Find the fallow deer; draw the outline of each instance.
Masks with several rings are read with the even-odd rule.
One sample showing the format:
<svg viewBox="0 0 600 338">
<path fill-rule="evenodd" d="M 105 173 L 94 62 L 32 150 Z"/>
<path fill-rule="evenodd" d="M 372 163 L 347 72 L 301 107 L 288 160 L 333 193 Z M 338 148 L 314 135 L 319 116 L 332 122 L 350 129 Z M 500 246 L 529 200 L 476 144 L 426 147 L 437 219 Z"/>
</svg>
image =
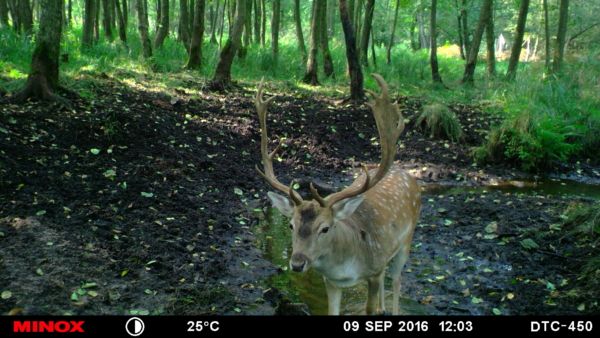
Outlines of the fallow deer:
<svg viewBox="0 0 600 338">
<path fill-rule="evenodd" d="M 393 165 L 397 141 L 404 128 L 404 121 L 397 105 L 390 102 L 387 83 L 379 74 L 372 74 L 381 89 L 381 95 L 368 91 L 373 98 L 368 104 L 373 113 L 380 138 L 381 160 L 377 168 L 370 170 L 363 166 L 363 173 L 349 187 L 322 198 L 311 182 L 310 189 L 313 199 L 305 201 L 293 187 L 294 181 L 288 186 L 280 182 L 274 174 L 272 161 L 279 147 L 269 154 L 266 120 L 268 104 L 274 97 L 264 100 L 263 95 L 263 81 L 259 85 L 255 100 L 261 129 L 261 152 L 264 171 L 256 167 L 259 173 L 272 187 L 286 195 L 269 192 L 268 196 L 273 206 L 290 219 L 292 234 L 292 252 L 290 266 L 293 271 L 304 272 L 311 267 L 323 275 L 328 297 L 329 315 L 339 315 L 342 292 L 341 288 L 352 286 L 363 280 L 368 281 L 367 315 L 385 312 L 384 291 L 384 275 L 388 264 L 393 281 L 393 314 L 398 314 L 401 272 L 408 258 L 414 231 L 420 212 L 420 189 L 413 177 Z"/>
</svg>

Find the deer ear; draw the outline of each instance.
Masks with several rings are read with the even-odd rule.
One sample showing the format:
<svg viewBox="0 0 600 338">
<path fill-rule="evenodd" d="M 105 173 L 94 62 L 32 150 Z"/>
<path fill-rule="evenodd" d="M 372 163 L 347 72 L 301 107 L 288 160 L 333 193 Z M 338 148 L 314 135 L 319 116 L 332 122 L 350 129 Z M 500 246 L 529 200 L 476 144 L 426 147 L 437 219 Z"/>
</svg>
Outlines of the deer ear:
<svg viewBox="0 0 600 338">
<path fill-rule="evenodd" d="M 288 198 L 273 192 L 268 192 L 267 194 L 269 199 L 270 199 L 273 206 L 274 207 L 280 211 L 283 215 L 289 218 L 292 217 L 294 208 L 291 202 Z"/>
<path fill-rule="evenodd" d="M 333 206 L 333 212 L 335 220 L 342 220 L 347 218 L 351 216 L 356 210 L 364 200 L 364 196 L 362 194 L 355 197 L 340 201 Z"/>
</svg>

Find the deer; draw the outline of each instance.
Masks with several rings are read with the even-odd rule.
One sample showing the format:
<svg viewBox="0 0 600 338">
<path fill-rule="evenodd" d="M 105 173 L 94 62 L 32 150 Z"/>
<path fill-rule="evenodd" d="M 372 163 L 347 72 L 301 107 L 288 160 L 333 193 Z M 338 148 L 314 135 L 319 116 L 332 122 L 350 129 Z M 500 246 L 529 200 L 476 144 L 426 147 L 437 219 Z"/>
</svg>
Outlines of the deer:
<svg viewBox="0 0 600 338">
<path fill-rule="evenodd" d="M 415 227 L 421 210 L 420 188 L 414 178 L 394 164 L 397 140 L 404 129 L 404 120 L 397 104 L 391 102 L 387 82 L 378 74 L 372 74 L 381 90 L 381 94 L 365 90 L 373 98 L 367 102 L 374 116 L 380 140 L 381 158 L 378 165 L 370 169 L 362 164 L 362 173 L 346 188 L 322 198 L 312 181 L 309 186 L 312 199 L 304 200 L 298 191 L 294 190 L 294 180 L 288 185 L 281 183 L 274 174 L 273 159 L 281 145 L 281 141 L 272 152 L 268 151 L 268 138 L 266 121 L 268 104 L 275 96 L 264 99 L 262 79 L 254 100 L 261 130 L 261 155 L 263 170 L 256 166 L 256 170 L 272 188 L 283 194 L 268 191 L 267 195 L 273 207 L 289 219 L 292 231 L 292 252 L 289 264 L 293 272 L 305 272 L 311 267 L 322 275 L 326 287 L 329 315 L 339 315 L 343 288 L 350 287 L 366 280 L 368 287 L 366 309 L 368 315 L 385 313 L 385 300 L 384 279 L 387 266 L 393 281 L 393 314 L 398 315 L 402 270 L 408 259 Z"/>
</svg>

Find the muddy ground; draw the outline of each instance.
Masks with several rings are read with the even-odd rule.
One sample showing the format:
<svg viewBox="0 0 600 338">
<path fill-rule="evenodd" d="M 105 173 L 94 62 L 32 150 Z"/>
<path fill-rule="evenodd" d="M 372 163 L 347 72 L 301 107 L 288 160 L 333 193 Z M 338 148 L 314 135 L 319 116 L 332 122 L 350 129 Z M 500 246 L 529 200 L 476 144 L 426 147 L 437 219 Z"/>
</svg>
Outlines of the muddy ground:
<svg viewBox="0 0 600 338">
<path fill-rule="evenodd" d="M 70 110 L 45 103 L 31 102 L 24 105 L 1 104 L 0 114 L 0 314 L 272 314 L 280 297 L 270 297 L 265 279 L 280 269 L 262 257 L 251 229 L 258 222 L 254 210 L 266 206 L 266 186 L 253 169 L 259 162 L 258 130 L 251 92 L 241 89 L 226 95 L 201 91 L 198 98 L 191 98 L 190 90 L 176 89 L 169 94 L 141 90 L 110 79 L 98 79 L 88 98 L 70 97 L 74 106 Z M 598 307 L 590 302 L 581 310 L 582 297 L 563 296 L 574 286 L 571 259 L 562 257 L 570 246 L 556 248 L 554 237 L 543 240 L 538 251 L 525 250 L 520 243 L 532 231 L 544 230 L 557 221 L 570 200 L 537 196 L 520 198 L 495 192 L 478 197 L 466 192 L 452 196 L 441 194 L 424 197 L 424 214 L 415 238 L 415 253 L 404 288 L 405 295 L 442 313 L 488 314 L 493 307 L 505 314 L 598 312 Z M 285 92 L 273 102 L 269 120 L 273 145 L 277 134 L 286 138 L 276 170 L 283 182 L 298 178 L 303 187 L 313 179 L 326 191 L 351 178 L 344 171 L 361 162 L 373 163 L 379 159 L 374 122 L 367 106 L 337 105 L 335 99 Z M 469 148 L 480 144 L 491 124 L 499 120 L 483 113 L 476 107 L 457 105 L 452 107 L 465 127 L 466 138 L 459 144 L 429 139 L 408 122 L 398 156 L 401 163 L 424 183 L 438 182 L 476 185 L 523 178 L 523 174 L 508 166 L 474 167 Z M 562 165 L 557 174 L 580 177 L 583 181 L 600 179 L 600 171 L 583 158 L 578 164 Z M 406 119 L 411 119 L 422 104 L 417 100 L 399 97 Z M 510 269 L 500 276 L 515 279 L 512 290 L 497 284 L 497 271 Z"/>
</svg>

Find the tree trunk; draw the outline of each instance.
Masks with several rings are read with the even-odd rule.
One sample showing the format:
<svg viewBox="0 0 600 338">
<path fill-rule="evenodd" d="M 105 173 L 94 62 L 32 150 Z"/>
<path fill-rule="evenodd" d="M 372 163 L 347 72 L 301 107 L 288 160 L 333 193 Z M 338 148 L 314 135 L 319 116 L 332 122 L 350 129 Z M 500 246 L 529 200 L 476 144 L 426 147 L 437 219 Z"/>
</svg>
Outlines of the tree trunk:
<svg viewBox="0 0 600 338">
<path fill-rule="evenodd" d="M 396 5 L 393 23 L 389 43 L 387 47 L 386 56 L 387 64 L 390 65 L 391 63 L 391 51 L 394 45 L 395 34 L 397 23 L 400 5 L 400 0 L 396 0 Z"/>
<path fill-rule="evenodd" d="M 272 53 L 275 63 L 278 59 L 279 47 L 279 38 L 280 18 L 281 10 L 280 4 L 280 0 L 273 0 L 272 7 L 272 17 L 271 26 L 272 38 L 271 45 Z"/>
<path fill-rule="evenodd" d="M 375 0 L 367 0 L 365 11 L 364 22 L 362 30 L 362 34 L 360 42 L 360 58 L 362 63 L 366 66 L 368 66 L 368 50 L 371 33 L 373 16 L 374 12 L 374 6 Z"/>
<path fill-rule="evenodd" d="M 297 39 L 298 43 L 298 47 L 302 56 L 303 61 L 306 62 L 307 60 L 307 53 L 305 44 L 304 39 L 301 23 L 300 0 L 294 0 L 294 4 L 293 11 L 295 26 Z"/>
<path fill-rule="evenodd" d="M 462 38 L 464 46 L 465 54 L 465 55 L 467 59 L 471 48 L 471 43 L 469 37 L 468 15 L 467 8 L 467 1 L 469 0 L 462 0 L 461 3 L 460 15 L 462 23 L 462 30 L 463 38 Z"/>
<path fill-rule="evenodd" d="M 462 83 L 467 84 L 473 84 L 474 78 L 474 74 L 476 66 L 480 45 L 484 31 L 488 21 L 491 14 L 493 0 L 484 0 L 481 8 L 477 26 L 476 30 L 473 37 L 473 41 L 471 43 L 471 47 L 467 56 L 467 61 L 462 81 Z"/>
<path fill-rule="evenodd" d="M 506 75 L 507 79 L 512 80 L 516 77 L 516 73 L 521 51 L 526 21 L 530 0 L 521 0 L 515 36 L 512 47 L 507 71 Z"/>
<path fill-rule="evenodd" d="M 550 34 L 549 30 L 548 13 L 548 5 L 547 0 L 543 0 L 544 25 L 545 43 L 545 66 L 546 70 L 550 70 L 550 52 L 551 54 L 550 45 Z"/>
<path fill-rule="evenodd" d="M 319 36 L 319 20 L 321 8 L 321 0 L 313 0 L 312 7 L 311 23 L 309 52 L 307 61 L 306 66 L 306 72 L 303 79 L 303 82 L 316 86 L 319 85 L 318 76 L 318 63 L 317 59 Z"/>
<path fill-rule="evenodd" d="M 238 51 L 238 57 L 242 59 L 246 57 L 248 45 L 250 45 L 252 33 L 251 29 L 252 27 L 252 0 L 248 0 L 246 4 L 246 13 L 245 17 L 243 33 L 242 42 Z"/>
<path fill-rule="evenodd" d="M 110 0 L 102 0 L 103 20 L 103 24 L 104 34 L 108 41 L 113 41 L 113 37 L 111 21 L 112 21 L 110 7 Z"/>
<path fill-rule="evenodd" d="M 186 68 L 191 69 L 199 69 L 201 66 L 202 50 L 202 46 L 204 31 L 205 0 L 195 0 L 195 14 L 193 24 L 192 38 L 190 48 L 189 59 Z"/>
<path fill-rule="evenodd" d="M 213 12 L 213 16 L 211 22 L 211 32 L 210 43 L 213 44 L 217 44 L 216 34 L 217 30 L 217 25 L 219 17 L 220 3 L 219 1 L 214 1 L 214 3 L 213 7 L 211 7 Z"/>
<path fill-rule="evenodd" d="M 245 20 L 246 10 L 246 0 L 237 0 L 235 21 L 230 35 L 221 52 L 214 76 L 211 82 L 210 87 L 215 90 L 223 90 L 231 85 L 231 66 L 235 55 L 241 43 L 241 37 Z"/>
<path fill-rule="evenodd" d="M 157 49 L 161 48 L 169 32 L 169 0 L 161 0 L 160 5 L 161 5 L 160 14 L 160 22 L 155 39 L 154 44 L 154 48 Z M 195 0 L 200 1 L 202 0 Z"/>
<path fill-rule="evenodd" d="M 100 37 L 100 22 L 101 2 L 103 0 L 95 0 L 95 4 L 96 8 L 95 7 L 94 30 L 94 38 L 96 44 L 99 41 Z"/>
<path fill-rule="evenodd" d="M 6 0 L 0 0 L 0 27 L 9 27 L 8 12 L 8 6 Z"/>
<path fill-rule="evenodd" d="M 221 14 L 219 16 L 220 20 L 219 21 L 219 39 L 218 43 L 219 45 L 219 49 L 222 45 L 222 41 L 224 30 L 226 13 L 228 5 L 228 0 L 225 0 L 223 6 L 221 10 Z"/>
<path fill-rule="evenodd" d="M 83 27 L 82 42 L 82 47 L 87 48 L 91 47 L 93 43 L 94 27 L 94 23 L 96 15 L 95 13 L 96 7 L 95 0 L 85 0 L 84 17 Z"/>
<path fill-rule="evenodd" d="M 362 30 L 361 31 L 362 25 L 361 27 L 362 21 L 362 13 L 364 5 L 364 0 L 356 0 L 355 2 L 355 6 L 353 24 L 355 35 L 357 52 L 359 53 L 359 60 L 360 58 L 360 40 L 361 36 L 359 36 Z"/>
<path fill-rule="evenodd" d="M 428 46 L 429 42 L 426 35 L 425 23 L 424 14 L 424 10 L 420 5 L 417 12 L 417 20 L 419 35 L 419 48 L 426 48 L 430 47 Z"/>
<path fill-rule="evenodd" d="M 348 0 L 347 3 L 348 12 L 351 25 L 354 27 L 355 25 L 354 19 L 355 13 L 355 7 L 356 5 L 355 0 Z"/>
<path fill-rule="evenodd" d="M 492 7 L 491 11 L 486 27 L 486 43 L 487 51 L 486 55 L 487 59 L 487 72 L 490 77 L 494 77 L 496 74 L 495 43 L 494 20 L 493 0 L 492 1 Z"/>
<path fill-rule="evenodd" d="M 346 49 L 346 55 L 348 64 L 348 68 L 350 76 L 350 98 L 353 100 L 362 100 L 364 97 L 363 76 L 356 49 L 356 40 L 350 18 L 346 0 L 339 0 L 340 17 L 343 29 Z"/>
<path fill-rule="evenodd" d="M 180 0 L 180 14 L 178 31 L 180 40 L 182 41 L 185 48 L 189 54 L 190 46 L 189 15 L 188 6 L 188 0 Z"/>
<path fill-rule="evenodd" d="M 30 4 L 30 0 L 18 0 L 19 11 L 19 15 L 20 21 L 22 25 L 24 33 L 27 35 L 31 35 L 33 30 L 33 21 L 32 10 Z M 61 18 L 62 16 L 62 0 L 61 1 Z"/>
<path fill-rule="evenodd" d="M 460 8 L 458 4 L 458 0 L 455 0 L 455 5 L 457 9 L 457 33 L 459 50 L 461 59 L 466 60 L 466 56 L 463 39 L 462 21 L 461 23 L 462 17 Z"/>
<path fill-rule="evenodd" d="M 137 0 L 137 6 L 136 8 L 138 16 L 138 28 L 143 49 L 143 55 L 146 60 L 152 57 L 152 47 L 149 36 L 148 27 L 148 19 L 147 4 L 147 0 Z"/>
<path fill-rule="evenodd" d="M 254 41 L 256 44 L 260 44 L 260 31 L 261 27 L 260 23 L 261 13 L 260 3 L 259 0 L 254 0 Z"/>
<path fill-rule="evenodd" d="M 24 88 L 15 95 L 15 101 L 19 102 L 31 98 L 42 100 L 47 100 L 67 102 L 53 93 L 59 88 L 59 65 L 60 43 L 62 31 L 63 0 L 41 0 L 41 12 L 39 24 L 39 29 L 36 38 L 36 43 L 32 58 L 31 67 L 27 82 Z"/>
<path fill-rule="evenodd" d="M 70 27 L 72 23 L 72 0 L 68 0 L 67 9 L 67 26 L 69 26 Z"/>
<path fill-rule="evenodd" d="M 267 13 L 265 0 L 260 0 L 261 2 L 261 46 L 265 47 L 266 41 L 266 19 Z"/>
<path fill-rule="evenodd" d="M 127 0 L 122 0 L 122 10 L 124 22 L 124 26 L 126 31 L 127 31 L 128 23 L 128 19 L 129 9 L 128 11 L 129 6 L 127 2 Z"/>
<path fill-rule="evenodd" d="M 127 36 L 126 32 L 127 28 L 124 16 L 121 5 L 119 0 L 115 0 L 116 14 L 117 14 L 118 22 L 119 39 L 125 44 L 127 44 Z"/>
<path fill-rule="evenodd" d="M 560 3 L 559 18 L 558 29 L 554 54 L 553 67 L 552 71 L 555 73 L 559 72 L 561 68 L 564 54 L 566 31 L 567 31 L 568 13 L 569 0 L 561 0 Z"/>
<path fill-rule="evenodd" d="M 326 77 L 334 77 L 334 70 L 332 58 L 329 47 L 329 39 L 327 25 L 327 0 L 317 0 L 321 1 L 320 20 L 319 18 L 320 23 L 318 26 L 320 32 L 319 36 L 320 42 L 320 48 L 322 53 L 323 59 L 324 69 L 324 73 Z"/>
<path fill-rule="evenodd" d="M 430 31 L 431 39 L 430 46 L 431 44 L 430 53 L 430 62 L 432 74 L 432 79 L 434 83 L 442 83 L 442 79 L 439 73 L 437 54 L 437 31 L 436 22 L 437 0 L 431 0 L 430 23 Z"/>
</svg>

